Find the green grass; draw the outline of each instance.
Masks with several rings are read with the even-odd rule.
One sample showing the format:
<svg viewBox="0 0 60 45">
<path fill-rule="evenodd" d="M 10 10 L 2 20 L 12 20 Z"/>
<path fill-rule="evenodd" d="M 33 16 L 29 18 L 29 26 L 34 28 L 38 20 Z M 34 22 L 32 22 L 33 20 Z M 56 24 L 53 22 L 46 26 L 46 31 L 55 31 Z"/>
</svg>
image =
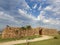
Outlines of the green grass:
<svg viewBox="0 0 60 45">
<path fill-rule="evenodd" d="M 30 42 L 29 45 L 60 45 L 60 35 L 54 37 L 57 37 L 59 39 L 51 39 L 42 41 L 34 42 Z M 22 44 L 15 44 L 18 45 L 26 45 L 26 43 Z"/>
<path fill-rule="evenodd" d="M 37 38 L 42 36 L 33 35 L 35 36 L 29 36 L 18 38 L 12 38 L 2 39 L 0 34 L 0 44 L 2 42 L 6 42 L 10 41 L 19 40 L 28 39 L 26 38 L 31 39 Z"/>
<path fill-rule="evenodd" d="M 28 36 L 22 38 L 24 39 L 32 39 L 41 37 L 42 36 L 35 35 L 33 36 Z"/>
<path fill-rule="evenodd" d="M 0 44 L 2 42 L 6 42 L 16 40 L 17 40 L 19 39 L 13 38 L 2 39 L 1 34 L 0 36 Z"/>
</svg>

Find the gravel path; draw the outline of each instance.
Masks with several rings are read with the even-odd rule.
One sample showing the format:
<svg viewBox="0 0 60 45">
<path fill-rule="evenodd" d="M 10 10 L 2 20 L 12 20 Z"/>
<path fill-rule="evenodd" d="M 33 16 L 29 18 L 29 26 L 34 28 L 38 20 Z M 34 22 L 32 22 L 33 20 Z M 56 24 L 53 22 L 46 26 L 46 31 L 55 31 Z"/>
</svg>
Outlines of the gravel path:
<svg viewBox="0 0 60 45">
<path fill-rule="evenodd" d="M 17 41 L 13 41 L 0 43 L 0 45 L 11 45 L 23 43 L 26 43 L 27 40 L 15 40 Z M 43 36 L 39 38 L 35 38 L 31 40 L 28 40 L 28 42 L 33 42 L 38 41 L 45 40 L 53 38 L 52 36 L 41 35 Z"/>
</svg>

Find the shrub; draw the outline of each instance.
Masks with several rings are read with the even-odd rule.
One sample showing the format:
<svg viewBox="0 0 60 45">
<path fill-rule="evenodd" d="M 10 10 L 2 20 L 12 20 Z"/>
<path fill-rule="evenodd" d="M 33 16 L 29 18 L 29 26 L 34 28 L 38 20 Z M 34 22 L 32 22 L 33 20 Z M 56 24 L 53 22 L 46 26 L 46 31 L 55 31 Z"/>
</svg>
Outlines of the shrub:
<svg viewBox="0 0 60 45">
<path fill-rule="evenodd" d="M 29 30 L 33 28 L 29 25 L 28 25 L 24 27 L 21 27 L 22 30 Z"/>
<path fill-rule="evenodd" d="M 26 28 L 25 27 L 21 27 L 22 30 L 26 30 Z"/>
<path fill-rule="evenodd" d="M 33 28 L 29 25 L 25 27 L 27 28 L 25 29 L 29 29 Z"/>
<path fill-rule="evenodd" d="M 54 37 L 54 39 L 59 39 L 56 37 Z"/>
</svg>

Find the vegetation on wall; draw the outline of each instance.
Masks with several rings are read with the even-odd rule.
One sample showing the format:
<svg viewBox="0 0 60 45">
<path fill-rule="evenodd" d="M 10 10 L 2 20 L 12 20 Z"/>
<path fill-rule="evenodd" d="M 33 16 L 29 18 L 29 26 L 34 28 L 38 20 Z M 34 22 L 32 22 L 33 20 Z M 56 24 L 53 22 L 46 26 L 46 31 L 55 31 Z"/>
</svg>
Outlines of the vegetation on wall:
<svg viewBox="0 0 60 45">
<path fill-rule="evenodd" d="M 23 30 L 29 30 L 33 28 L 29 25 L 25 26 L 20 28 Z"/>
</svg>

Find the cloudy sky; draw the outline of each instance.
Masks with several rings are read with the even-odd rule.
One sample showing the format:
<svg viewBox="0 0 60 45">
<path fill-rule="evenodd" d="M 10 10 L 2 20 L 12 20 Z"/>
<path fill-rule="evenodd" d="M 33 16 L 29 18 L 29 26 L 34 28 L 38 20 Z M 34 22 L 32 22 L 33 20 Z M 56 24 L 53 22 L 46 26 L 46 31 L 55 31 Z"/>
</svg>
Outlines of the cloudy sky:
<svg viewBox="0 0 60 45">
<path fill-rule="evenodd" d="M 44 27 L 53 28 L 60 29 L 60 0 L 0 0 L 0 29 L 6 26 L 7 25 L 21 27 L 19 26 L 31 25 L 33 27 L 40 27 L 38 26 Z"/>
</svg>

